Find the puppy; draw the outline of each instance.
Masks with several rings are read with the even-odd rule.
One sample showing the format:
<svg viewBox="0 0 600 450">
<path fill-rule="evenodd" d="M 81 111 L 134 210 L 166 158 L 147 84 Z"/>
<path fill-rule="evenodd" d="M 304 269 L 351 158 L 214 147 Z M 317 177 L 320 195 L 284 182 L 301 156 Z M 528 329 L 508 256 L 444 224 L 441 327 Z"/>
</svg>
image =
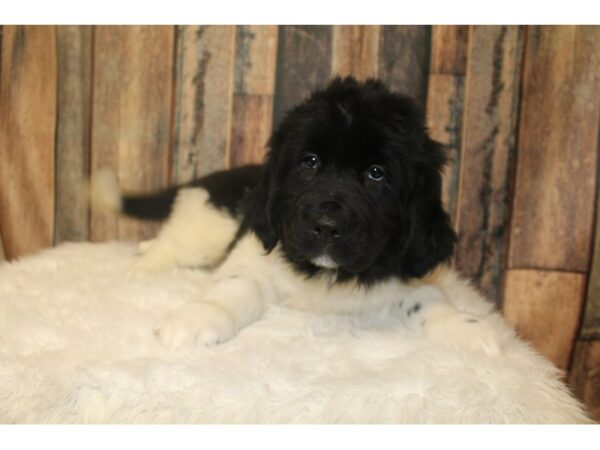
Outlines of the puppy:
<svg viewBox="0 0 600 450">
<path fill-rule="evenodd" d="M 470 348 L 481 348 L 490 353 L 498 353 L 497 337 L 481 318 L 492 310 L 480 311 L 479 317 L 462 312 L 457 306 L 475 302 L 479 295 L 446 266 L 457 238 L 441 203 L 441 170 L 445 160 L 442 147 L 428 136 L 422 111 L 411 99 L 391 92 L 377 79 L 361 83 L 350 77 L 338 78 L 288 112 L 267 143 L 270 150 L 263 164 L 214 173 L 189 184 L 148 195 L 122 197 L 114 178 L 102 174 L 92 186 L 97 202 L 131 216 L 149 219 L 168 219 L 156 238 L 140 245 L 142 254 L 135 268 L 148 273 L 176 266 L 214 267 L 212 284 L 196 302 L 183 306 L 158 328 L 159 337 L 166 345 L 177 347 L 193 342 L 209 345 L 228 341 L 241 329 L 258 320 L 271 302 L 323 313 L 352 313 L 394 305 L 409 328 L 431 337 Z"/>
</svg>

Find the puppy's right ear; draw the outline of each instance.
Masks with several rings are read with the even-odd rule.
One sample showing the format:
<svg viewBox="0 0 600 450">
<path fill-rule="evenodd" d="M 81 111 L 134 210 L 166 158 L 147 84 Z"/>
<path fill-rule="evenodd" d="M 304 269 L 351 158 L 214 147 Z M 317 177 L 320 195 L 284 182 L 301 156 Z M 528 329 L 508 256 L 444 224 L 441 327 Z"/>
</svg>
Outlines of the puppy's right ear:
<svg viewBox="0 0 600 450">
<path fill-rule="evenodd" d="M 279 224 L 276 198 L 277 192 L 273 155 L 271 153 L 263 166 L 261 176 L 259 182 L 252 191 L 249 192 L 244 202 L 244 215 L 242 227 L 253 231 L 262 242 L 265 249 L 269 252 L 273 249 L 279 240 Z"/>
</svg>

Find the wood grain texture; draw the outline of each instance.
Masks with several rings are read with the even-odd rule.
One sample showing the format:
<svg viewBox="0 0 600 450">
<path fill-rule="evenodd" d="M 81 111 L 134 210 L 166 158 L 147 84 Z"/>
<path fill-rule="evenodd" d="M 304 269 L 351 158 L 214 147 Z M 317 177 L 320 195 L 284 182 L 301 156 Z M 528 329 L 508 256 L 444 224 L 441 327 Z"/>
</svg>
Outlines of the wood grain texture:
<svg viewBox="0 0 600 450">
<path fill-rule="evenodd" d="M 177 36 L 175 109 L 174 129 L 175 137 L 173 152 L 173 177 L 176 182 L 183 183 L 213 171 L 226 168 L 228 160 L 232 101 L 235 26 L 179 26 Z"/>
<path fill-rule="evenodd" d="M 171 114 L 174 49 L 174 28 L 167 26 L 99 26 L 95 30 L 92 147 L 92 172 L 105 166 L 117 170 L 121 185 L 128 191 L 149 191 L 166 186 L 169 182 L 170 160 L 169 149 L 171 137 Z M 153 236 L 157 230 L 157 224 L 122 218 L 92 208 L 91 235 L 92 240 L 121 239 L 144 239 Z"/>
<path fill-rule="evenodd" d="M 410 96 L 425 105 L 427 94 L 427 81 L 429 70 L 430 56 L 431 26 L 404 26 L 383 26 L 380 37 L 379 52 L 379 77 L 384 81 L 394 90 Z"/>
<path fill-rule="evenodd" d="M 272 96 L 248 95 L 234 95 L 233 114 L 233 125 L 231 136 L 231 156 L 230 163 L 231 167 L 237 167 L 245 164 L 262 162 L 266 152 L 266 144 L 270 136 L 272 125 Z"/>
<path fill-rule="evenodd" d="M 278 30 L 276 26 L 238 26 L 236 32 L 236 43 L 234 77 L 234 90 L 232 110 L 231 133 L 231 147 L 229 159 L 230 166 L 237 166 L 262 161 L 266 152 L 266 145 L 271 133 L 273 118 L 273 105 L 274 99 Z"/>
<path fill-rule="evenodd" d="M 466 70 L 467 54 L 468 26 L 446 25 L 437 25 L 432 26 L 431 37 L 431 49 L 430 68 L 429 70 L 431 74 L 457 75 L 465 75 Z"/>
<path fill-rule="evenodd" d="M 93 28 L 89 26 L 60 26 L 56 28 L 57 38 L 58 81 L 57 88 L 56 162 L 56 215 L 54 235 L 54 242 L 87 240 L 89 235 L 89 211 L 86 196 L 86 181 L 89 177 L 91 110 L 91 81 Z"/>
<path fill-rule="evenodd" d="M 0 235 L 0 261 L 5 261 L 6 259 L 6 254 L 4 250 L 4 247 L 1 234 Z"/>
<path fill-rule="evenodd" d="M 593 216 L 596 179 L 599 109 L 598 94 L 598 80 L 600 76 L 600 27 L 553 26 L 529 27 L 525 60 L 517 169 L 509 254 L 509 268 L 531 267 L 586 272 L 588 265 Z"/>
<path fill-rule="evenodd" d="M 460 168 L 464 94 L 464 76 L 466 69 L 466 57 L 468 38 L 468 27 L 458 26 L 432 26 L 431 61 L 426 104 L 427 122 L 431 137 L 445 146 L 448 160 L 442 174 L 442 191 L 443 203 L 451 218 L 453 225 L 456 221 L 457 213 L 458 188 Z"/>
<path fill-rule="evenodd" d="M 54 149 L 56 114 L 56 41 L 55 26 L 3 26 L 0 78 L 0 227 L 7 257 L 16 258 L 52 245 L 54 218 Z"/>
<path fill-rule="evenodd" d="M 580 337 L 584 339 L 600 339 L 600 184 L 596 178 L 596 213 L 593 252 L 591 256 L 591 265 L 588 278 L 587 294 L 585 308 L 580 333 Z M 596 152 L 600 152 L 600 137 L 599 135 L 598 146 Z M 600 400 L 597 405 L 600 407 Z M 597 90 L 600 91 L 600 86 Z"/>
<path fill-rule="evenodd" d="M 582 325 L 580 332 L 580 337 L 584 339 L 600 339 L 600 205 L 596 204 L 595 238 L 591 268 L 588 279 L 587 293 L 583 318 Z M 597 202 L 600 202 L 600 193 L 597 197 Z M 600 188 L 600 182 L 597 187 Z"/>
<path fill-rule="evenodd" d="M 3 27 L 4 26 L 0 25 L 0 91 L 1 93 L 2 71 L 2 39 Z M 6 260 L 6 255 L 2 238 L 1 225 L 0 227 L 0 262 Z M 1 182 L 3 180 L 0 180 L 0 184 Z"/>
<path fill-rule="evenodd" d="M 328 26 L 294 26 L 279 26 L 279 33 L 275 103 L 274 108 L 274 125 L 278 123 L 285 112 L 302 100 L 316 88 L 324 86 L 330 78 L 332 37 L 332 27 Z"/>
<path fill-rule="evenodd" d="M 380 31 L 380 26 L 371 26 L 337 25 L 333 26 L 332 51 L 332 66 L 331 70 L 332 76 L 346 76 L 351 75 L 360 80 L 364 80 L 371 77 L 377 77 L 379 65 L 379 53 Z"/>
<path fill-rule="evenodd" d="M 562 369 L 567 369 L 576 336 L 585 288 L 585 276 L 577 273 L 531 270 L 508 270 L 506 274 L 503 307 L 505 317 L 508 323 L 515 327 L 520 336 L 531 343 L 557 366 Z"/>
<path fill-rule="evenodd" d="M 248 95 L 273 95 L 274 90 L 277 53 L 278 30 L 276 26 L 236 26 L 236 33 L 235 69 L 234 74 L 234 93 Z"/>
<path fill-rule="evenodd" d="M 469 47 L 470 57 L 467 68 L 464 109 L 458 211 L 456 226 L 459 238 L 455 254 L 455 266 L 459 271 L 473 280 L 486 296 L 499 304 L 501 300 L 500 292 L 505 261 L 505 250 L 509 216 L 510 193 L 508 188 L 512 182 L 516 155 L 516 134 L 518 111 L 520 70 L 523 36 L 523 29 L 517 26 L 470 26 Z"/>
<path fill-rule="evenodd" d="M 569 375 L 569 384 L 574 391 L 575 395 L 584 403 L 591 418 L 600 423 L 600 341 L 596 340 L 592 341 L 585 340 L 581 340 L 576 342 L 572 366 Z"/>
</svg>

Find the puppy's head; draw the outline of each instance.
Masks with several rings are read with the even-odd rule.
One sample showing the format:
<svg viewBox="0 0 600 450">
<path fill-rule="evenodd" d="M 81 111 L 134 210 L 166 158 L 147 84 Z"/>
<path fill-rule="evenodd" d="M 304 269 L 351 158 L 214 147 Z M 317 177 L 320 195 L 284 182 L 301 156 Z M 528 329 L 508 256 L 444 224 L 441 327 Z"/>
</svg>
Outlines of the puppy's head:
<svg viewBox="0 0 600 450">
<path fill-rule="evenodd" d="M 258 235 L 269 252 L 280 241 L 285 256 L 299 270 L 310 275 L 324 269 L 338 270 L 338 281 L 355 277 L 359 282 L 370 283 L 392 276 L 419 277 L 450 257 L 456 238 L 441 203 L 441 169 L 444 163 L 442 147 L 428 137 L 422 112 L 412 100 L 391 92 L 380 82 L 372 80 L 362 83 L 350 78 L 333 80 L 324 90 L 318 91 L 287 114 L 269 141 L 270 150 L 260 184 L 249 196 L 245 211 L 245 223 Z"/>
</svg>

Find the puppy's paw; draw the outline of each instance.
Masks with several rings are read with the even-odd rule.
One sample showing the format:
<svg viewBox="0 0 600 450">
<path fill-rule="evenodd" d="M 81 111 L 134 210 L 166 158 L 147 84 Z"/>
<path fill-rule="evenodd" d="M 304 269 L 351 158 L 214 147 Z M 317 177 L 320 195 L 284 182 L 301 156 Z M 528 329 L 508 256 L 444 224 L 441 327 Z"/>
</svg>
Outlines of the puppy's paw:
<svg viewBox="0 0 600 450">
<path fill-rule="evenodd" d="M 496 331 L 483 319 L 478 318 L 470 314 L 456 311 L 450 314 L 440 315 L 425 321 L 423 326 L 425 334 L 429 339 L 455 347 L 472 351 L 482 351 L 486 354 L 492 356 L 496 356 L 501 353 L 500 346 L 500 338 Z"/>
<path fill-rule="evenodd" d="M 172 348 L 178 348 L 192 344 L 210 346 L 224 342 L 232 338 L 235 333 L 235 327 L 234 318 L 228 310 L 221 306 L 213 303 L 189 303 L 172 313 L 157 329 L 156 333 L 163 345 Z"/>
<path fill-rule="evenodd" d="M 429 285 L 425 285 L 416 289 L 399 303 L 401 318 L 405 325 L 411 330 L 423 333 L 428 339 L 458 348 L 483 352 L 489 355 L 498 355 L 500 351 L 500 339 L 494 329 L 482 319 L 460 311 L 452 304 L 446 294 L 439 288 Z"/>
</svg>

